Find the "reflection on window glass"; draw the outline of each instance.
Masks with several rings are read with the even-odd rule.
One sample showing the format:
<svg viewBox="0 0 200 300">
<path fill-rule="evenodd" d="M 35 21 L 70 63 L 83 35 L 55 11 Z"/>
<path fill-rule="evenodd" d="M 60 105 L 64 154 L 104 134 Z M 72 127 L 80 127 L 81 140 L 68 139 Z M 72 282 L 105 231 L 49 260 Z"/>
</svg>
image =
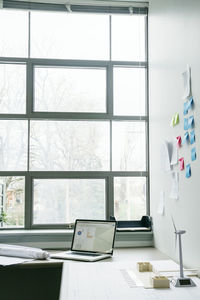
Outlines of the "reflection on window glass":
<svg viewBox="0 0 200 300">
<path fill-rule="evenodd" d="M 9 10 L 2 10 L 1 8 L 0 13 L 0 56 L 15 57 L 27 57 L 28 55 L 28 11 L 21 11 L 17 10 L 13 11 Z"/>
<path fill-rule="evenodd" d="M 6 228 L 13 227 L 23 227 L 24 225 L 24 204 L 25 182 L 25 178 L 23 177 L 9 176 L 5 177 L 0 177 L 0 227 Z"/>
<path fill-rule="evenodd" d="M 96 59 L 101 60 L 108 59 L 109 50 L 109 29 L 109 15 L 91 14 L 79 14 L 75 13 L 71 14 L 54 12 L 50 13 L 44 12 L 32 12 L 31 17 L 31 57 L 47 58 L 82 59 Z"/>
<path fill-rule="evenodd" d="M 0 65 L 0 113 L 20 113 L 25 114 L 26 106 L 26 69 L 25 65 L 1 64 Z"/>
<path fill-rule="evenodd" d="M 28 124 L 27 121 L 21 120 L 1 120 L 0 123 L 0 171 L 23 171 L 27 170 L 27 136 L 28 132 L 27 127 Z"/>
<path fill-rule="evenodd" d="M 105 121 L 31 121 L 30 159 L 30 169 L 44 171 L 49 170 L 62 171 L 66 170 L 71 171 L 93 171 L 108 170 L 109 166 L 109 122 Z"/>
<path fill-rule="evenodd" d="M 127 16 L 119 15 L 113 15 L 112 18 L 112 60 L 131 61 L 145 61 L 145 16 L 136 16 L 131 15 Z"/>
<path fill-rule="evenodd" d="M 114 180 L 114 214 L 117 220 L 140 220 L 142 216 L 146 214 L 146 178 L 142 177 L 115 177 Z"/>
<path fill-rule="evenodd" d="M 114 171 L 146 171 L 146 135 L 145 124 L 144 122 L 128 121 L 129 122 L 121 121 L 114 121 L 112 126 L 113 130 L 113 136 L 112 134 L 113 142 L 112 146 L 113 152 L 113 161 L 112 163 Z"/>
<path fill-rule="evenodd" d="M 106 112 L 106 73 L 105 69 L 85 68 L 51 68 L 36 67 L 35 70 L 35 99 L 34 103 L 35 111 L 66 112 Z"/>
<path fill-rule="evenodd" d="M 135 116 L 140 115 L 145 115 L 145 101 L 146 103 L 145 94 L 145 69 L 131 68 L 123 68 L 117 67 L 119 68 L 114 68 L 114 115 L 131 115 Z"/>
<path fill-rule="evenodd" d="M 34 179 L 34 224 L 44 224 L 69 223 L 74 222 L 77 218 L 90 219 L 105 219 L 105 179 Z"/>
</svg>

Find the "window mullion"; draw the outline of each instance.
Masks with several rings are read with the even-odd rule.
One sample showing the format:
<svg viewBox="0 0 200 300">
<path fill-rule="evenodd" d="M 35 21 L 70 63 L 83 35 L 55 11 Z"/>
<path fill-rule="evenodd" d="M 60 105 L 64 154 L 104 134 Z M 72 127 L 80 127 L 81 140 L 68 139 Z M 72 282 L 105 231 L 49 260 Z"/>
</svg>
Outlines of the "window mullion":
<svg viewBox="0 0 200 300">
<path fill-rule="evenodd" d="M 25 227 L 26 229 L 30 229 L 31 227 L 32 213 L 33 215 L 32 206 L 32 195 L 33 197 L 32 188 L 32 180 L 30 175 L 28 171 L 25 176 Z"/>
</svg>

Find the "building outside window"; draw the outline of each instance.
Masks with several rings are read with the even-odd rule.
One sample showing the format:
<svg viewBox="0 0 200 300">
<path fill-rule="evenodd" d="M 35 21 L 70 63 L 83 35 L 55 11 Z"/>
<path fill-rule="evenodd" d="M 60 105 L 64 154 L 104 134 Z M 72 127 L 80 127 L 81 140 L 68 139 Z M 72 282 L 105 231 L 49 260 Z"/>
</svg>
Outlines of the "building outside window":
<svg viewBox="0 0 200 300">
<path fill-rule="evenodd" d="M 65 228 L 77 218 L 105 219 L 113 215 L 119 220 L 138 219 L 149 212 L 148 174 L 148 78 L 147 43 L 147 9 L 143 8 L 126 9 L 119 8 L 116 14 L 114 8 L 109 11 L 101 7 L 101 13 L 97 7 L 90 8 L 76 7 L 72 12 L 63 11 L 6 9 L 0 9 L 0 163 L 1 211 L 6 217 L 0 228 Z"/>
</svg>

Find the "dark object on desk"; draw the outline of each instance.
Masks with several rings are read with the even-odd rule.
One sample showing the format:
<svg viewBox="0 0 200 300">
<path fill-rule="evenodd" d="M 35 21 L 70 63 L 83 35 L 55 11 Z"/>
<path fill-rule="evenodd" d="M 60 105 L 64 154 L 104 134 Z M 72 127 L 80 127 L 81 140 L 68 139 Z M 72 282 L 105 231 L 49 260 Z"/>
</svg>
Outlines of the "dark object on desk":
<svg viewBox="0 0 200 300">
<path fill-rule="evenodd" d="M 151 231 L 152 229 L 151 220 L 150 216 L 142 216 L 141 220 L 133 220 L 121 221 L 117 221 L 117 229 L 115 229 L 119 232 L 134 232 L 132 231 L 138 232 L 142 232 Z M 111 216 L 110 215 L 110 220 L 115 220 L 115 217 Z"/>
<path fill-rule="evenodd" d="M 60 290 L 62 271 L 62 264 L 48 263 L 44 264 L 40 263 L 32 263 L 27 264 L 26 263 L 4 267 L 0 267 L 0 296 L 2 300 L 59 300 Z"/>
</svg>

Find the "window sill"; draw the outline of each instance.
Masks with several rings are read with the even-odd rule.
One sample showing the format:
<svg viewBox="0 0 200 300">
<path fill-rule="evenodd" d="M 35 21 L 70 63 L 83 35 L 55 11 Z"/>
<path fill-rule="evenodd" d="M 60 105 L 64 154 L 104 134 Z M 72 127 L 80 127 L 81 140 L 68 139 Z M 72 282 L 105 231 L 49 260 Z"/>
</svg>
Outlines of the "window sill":
<svg viewBox="0 0 200 300">
<path fill-rule="evenodd" d="M 73 230 L 11 230 L 5 230 L 0 232 L 0 243 L 6 243 L 24 245 L 35 247 L 39 247 L 45 249 L 63 249 L 70 248 L 72 238 Z M 146 247 L 153 246 L 153 232 L 116 232 L 115 246 L 116 248 L 121 247 Z"/>
</svg>

